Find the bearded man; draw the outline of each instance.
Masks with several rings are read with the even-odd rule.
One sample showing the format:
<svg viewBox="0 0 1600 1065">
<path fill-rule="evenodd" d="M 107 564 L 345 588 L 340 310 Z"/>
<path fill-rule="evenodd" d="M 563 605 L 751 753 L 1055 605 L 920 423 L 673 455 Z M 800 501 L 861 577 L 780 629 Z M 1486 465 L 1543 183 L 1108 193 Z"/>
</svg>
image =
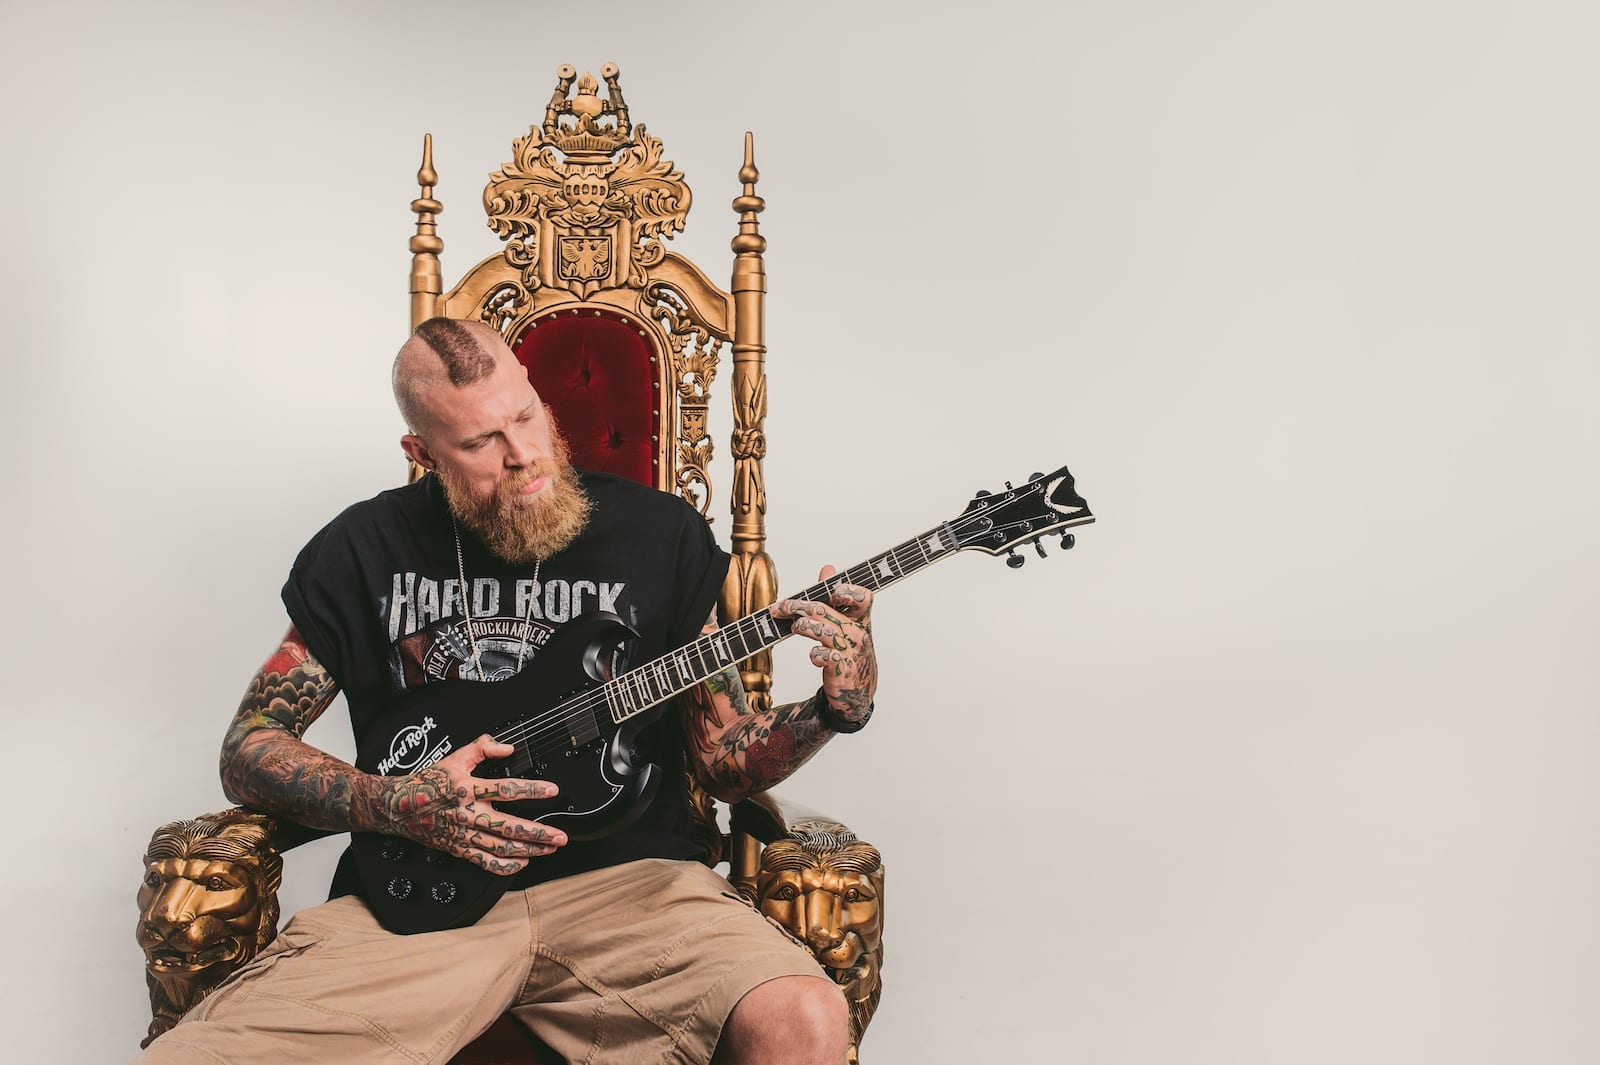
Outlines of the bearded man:
<svg viewBox="0 0 1600 1065">
<path fill-rule="evenodd" d="M 396 693 L 438 680 L 497 680 L 522 670 L 563 622 L 595 608 L 621 615 L 640 634 L 630 666 L 661 656 L 705 631 L 729 562 L 699 515 L 682 499 L 611 476 L 575 470 L 550 415 L 498 333 L 484 325 L 438 318 L 423 323 L 397 354 L 392 382 L 408 431 L 400 445 L 429 475 L 349 508 L 315 536 L 297 557 L 282 593 L 292 627 L 253 681 L 224 741 L 220 770 L 229 799 L 317 828 L 405 837 L 504 876 L 507 891 L 483 918 L 462 928 L 397 936 L 374 919 L 346 853 L 328 902 L 299 914 L 271 945 L 150 1046 L 142 1061 L 200 1063 L 291 1060 L 444 1062 L 509 1009 L 568 1061 L 841 1063 L 848 1043 L 845 1002 L 808 953 L 781 935 L 696 858 L 683 770 L 686 765 L 713 795 L 731 802 L 783 780 L 836 733 L 856 731 L 867 719 L 877 681 L 866 588 L 840 583 L 829 604 L 784 600 L 770 611 L 819 643 L 810 656 L 823 670 L 823 686 L 812 700 L 753 713 L 732 667 L 681 696 L 639 739 L 663 781 L 643 810 L 622 832 L 578 843 L 558 829 L 496 809 L 496 802 L 553 798 L 551 782 L 474 775 L 483 761 L 509 757 L 513 748 L 485 736 L 408 775 L 371 776 L 301 741 L 301 735 L 343 689 L 358 743 Z"/>
</svg>

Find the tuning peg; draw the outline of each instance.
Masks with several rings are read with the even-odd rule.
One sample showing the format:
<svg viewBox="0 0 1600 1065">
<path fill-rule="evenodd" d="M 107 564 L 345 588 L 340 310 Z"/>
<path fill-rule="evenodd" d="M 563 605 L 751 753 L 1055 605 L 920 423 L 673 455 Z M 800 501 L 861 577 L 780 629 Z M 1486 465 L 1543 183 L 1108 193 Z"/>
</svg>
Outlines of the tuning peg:
<svg viewBox="0 0 1600 1065">
<path fill-rule="evenodd" d="M 1060 545 L 1062 550 L 1069 550 L 1073 548 L 1075 544 L 1075 535 L 1070 533 L 1066 533 L 1061 536 Z"/>
<path fill-rule="evenodd" d="M 975 496 L 980 498 L 990 496 L 992 493 L 987 490 L 979 489 L 975 494 Z"/>
<path fill-rule="evenodd" d="M 1034 540 L 1034 546 L 1040 558 L 1047 558 L 1046 553 L 1041 540 Z"/>
<path fill-rule="evenodd" d="M 1034 482 L 1042 480 L 1044 476 L 1041 472 L 1035 472 L 1029 475 L 1029 482 Z"/>
<path fill-rule="evenodd" d="M 1022 567 L 1025 563 L 1026 559 L 1024 557 L 1017 555 L 1014 548 L 1007 550 L 1007 558 L 1006 563 L 1008 567 L 1015 569 Z"/>
<path fill-rule="evenodd" d="M 1008 490 L 1012 490 L 1013 486 L 1012 482 L 1006 480 L 1005 485 Z"/>
</svg>

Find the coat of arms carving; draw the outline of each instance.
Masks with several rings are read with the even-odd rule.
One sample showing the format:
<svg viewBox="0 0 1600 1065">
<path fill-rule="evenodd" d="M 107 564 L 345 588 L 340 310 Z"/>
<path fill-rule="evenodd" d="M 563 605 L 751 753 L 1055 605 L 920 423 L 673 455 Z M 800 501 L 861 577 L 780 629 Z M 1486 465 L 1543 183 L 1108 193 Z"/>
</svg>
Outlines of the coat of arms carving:
<svg viewBox="0 0 1600 1065">
<path fill-rule="evenodd" d="M 647 269 L 661 262 L 666 252 L 662 241 L 681 231 L 691 203 L 690 191 L 672 162 L 662 158 L 662 141 L 648 134 L 643 124 L 632 125 L 618 82 L 619 68 L 609 63 L 602 67 L 607 96 L 598 96 L 599 82 L 588 72 L 578 78 L 573 67 L 563 65 L 542 126 L 533 127 L 513 144 L 514 158 L 493 174 L 483 194 L 489 226 L 507 242 L 506 259 L 522 269 L 521 281 L 528 292 L 542 286 L 565 288 L 583 299 L 602 289 L 645 285 Z"/>
</svg>

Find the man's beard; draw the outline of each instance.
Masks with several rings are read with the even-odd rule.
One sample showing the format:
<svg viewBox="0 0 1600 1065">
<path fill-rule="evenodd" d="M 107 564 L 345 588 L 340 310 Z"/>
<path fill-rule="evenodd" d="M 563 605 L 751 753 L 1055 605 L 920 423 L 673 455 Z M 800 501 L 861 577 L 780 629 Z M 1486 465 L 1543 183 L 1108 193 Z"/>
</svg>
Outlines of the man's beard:
<svg viewBox="0 0 1600 1065">
<path fill-rule="evenodd" d="M 556 438 L 557 454 L 502 480 L 489 498 L 473 499 L 468 485 L 454 476 L 443 463 L 436 468 L 450 509 L 498 558 L 515 565 L 551 557 L 571 544 L 586 526 L 592 505 L 567 457 L 566 441 Z M 539 496 L 528 502 L 520 497 L 520 488 L 539 476 L 549 477 L 549 483 Z"/>
</svg>

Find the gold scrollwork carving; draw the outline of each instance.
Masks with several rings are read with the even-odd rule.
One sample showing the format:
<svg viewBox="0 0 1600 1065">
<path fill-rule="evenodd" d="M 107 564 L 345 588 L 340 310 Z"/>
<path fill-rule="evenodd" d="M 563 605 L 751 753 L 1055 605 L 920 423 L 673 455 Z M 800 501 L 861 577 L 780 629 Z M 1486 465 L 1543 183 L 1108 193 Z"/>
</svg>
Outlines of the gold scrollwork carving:
<svg viewBox="0 0 1600 1065">
<path fill-rule="evenodd" d="M 513 323 L 517 319 L 527 302 L 527 294 L 521 285 L 514 282 L 504 282 L 497 286 L 485 297 L 480 319 L 503 335 L 507 335 Z"/>
<path fill-rule="evenodd" d="M 692 199 L 688 187 L 672 162 L 663 158 L 662 140 L 648 134 L 644 125 L 630 123 L 613 63 L 602 68 L 608 88 L 606 100 L 597 96 L 598 84 L 590 73 L 576 79 L 577 93 L 569 97 L 575 71 L 568 65 L 559 68 L 557 86 L 546 112 L 545 122 L 513 142 L 513 159 L 491 175 L 482 197 L 489 227 L 505 240 L 542 238 L 554 261 L 538 263 L 530 250 L 519 263 L 508 244 L 507 261 L 539 276 L 544 284 L 564 286 L 583 299 L 604 288 L 646 285 L 648 269 L 666 258 L 662 239 L 681 231 Z M 537 287 L 525 277 L 524 285 Z"/>
<path fill-rule="evenodd" d="M 539 249 L 536 235 L 531 233 L 523 237 L 513 237 L 507 240 L 503 255 L 509 265 L 521 268 L 520 280 L 524 289 L 530 293 L 538 289 L 542 284 L 539 274 Z"/>
<path fill-rule="evenodd" d="M 670 353 L 670 383 L 675 387 L 681 407 L 675 452 L 677 470 L 675 482 L 678 493 L 710 520 L 709 510 L 713 496 L 709 468 L 715 447 L 707 432 L 707 405 L 720 361 L 720 353 L 727 341 L 694 314 L 687 300 L 669 284 L 650 284 L 644 296 L 649 315 L 661 325 Z"/>
<path fill-rule="evenodd" d="M 677 385 L 680 397 L 686 403 L 704 403 L 708 401 L 711 387 L 720 361 L 718 353 L 719 344 L 703 333 L 701 345 L 681 353 L 677 363 L 678 380 Z"/>
<path fill-rule="evenodd" d="M 766 513 L 767 508 L 763 469 L 759 461 L 765 454 L 765 434 L 755 427 L 763 424 L 767 408 L 765 375 L 738 380 L 736 374 L 736 388 L 745 393 L 734 397 L 735 426 L 731 447 L 735 461 L 733 505 L 736 514 Z"/>
<path fill-rule="evenodd" d="M 764 434 L 761 430 L 749 429 L 740 429 L 733 432 L 731 445 L 734 455 L 738 457 L 747 457 L 759 459 L 764 458 L 766 453 L 766 439 Z"/>
</svg>

